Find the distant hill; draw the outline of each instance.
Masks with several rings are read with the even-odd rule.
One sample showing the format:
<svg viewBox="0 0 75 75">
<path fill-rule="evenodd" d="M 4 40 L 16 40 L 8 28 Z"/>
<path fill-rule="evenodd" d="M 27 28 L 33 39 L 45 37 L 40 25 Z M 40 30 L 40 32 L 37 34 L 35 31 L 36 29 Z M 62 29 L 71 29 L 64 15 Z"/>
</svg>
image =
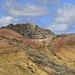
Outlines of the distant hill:
<svg viewBox="0 0 75 75">
<path fill-rule="evenodd" d="M 40 28 L 38 25 L 33 25 L 29 23 L 25 23 L 27 24 L 15 24 L 17 25 L 9 24 L 8 26 L 4 27 L 1 28 L 6 28 L 11 29 L 21 34 L 22 35 L 31 39 L 45 39 L 54 37 L 55 35 L 52 31 L 45 29 Z"/>
</svg>

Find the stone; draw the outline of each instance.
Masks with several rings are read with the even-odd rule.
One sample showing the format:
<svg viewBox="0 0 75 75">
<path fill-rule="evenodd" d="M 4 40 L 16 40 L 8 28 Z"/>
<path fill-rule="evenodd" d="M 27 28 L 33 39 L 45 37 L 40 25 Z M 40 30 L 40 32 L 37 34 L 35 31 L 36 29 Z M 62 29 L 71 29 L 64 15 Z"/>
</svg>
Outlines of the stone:
<svg viewBox="0 0 75 75">
<path fill-rule="evenodd" d="M 24 24 L 20 23 L 19 24 L 13 25 L 14 24 L 10 24 L 7 26 L 2 28 L 6 28 L 11 29 L 21 34 L 22 35 L 31 39 L 45 39 L 54 37 L 55 35 L 53 32 L 47 29 L 40 28 L 39 26 L 34 24 L 35 25 L 33 25 L 29 23 Z"/>
</svg>

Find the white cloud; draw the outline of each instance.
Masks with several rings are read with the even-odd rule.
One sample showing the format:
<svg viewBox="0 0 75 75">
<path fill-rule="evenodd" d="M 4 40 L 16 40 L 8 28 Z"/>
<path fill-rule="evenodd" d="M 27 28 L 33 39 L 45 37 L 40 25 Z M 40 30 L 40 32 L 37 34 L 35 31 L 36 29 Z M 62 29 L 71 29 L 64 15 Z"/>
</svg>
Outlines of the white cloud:
<svg viewBox="0 0 75 75">
<path fill-rule="evenodd" d="M 5 26 L 11 23 L 14 23 L 18 20 L 10 16 L 6 16 L 5 18 L 4 16 L 0 18 L 0 27 L 3 26 Z"/>
<path fill-rule="evenodd" d="M 61 2 L 60 0 L 31 0 L 34 2 L 38 5 L 41 6 L 51 6 L 49 7 L 54 6 L 58 6 L 62 3 Z"/>
<path fill-rule="evenodd" d="M 68 3 L 64 3 L 66 4 L 62 5 L 62 7 L 58 8 L 56 14 L 55 12 L 54 20 L 52 24 L 48 24 L 46 25 L 47 27 L 46 28 L 51 30 L 56 33 L 61 33 L 65 32 L 74 31 L 75 29 L 73 26 L 74 24 L 75 26 L 75 5 L 70 4 Z"/>
<path fill-rule="evenodd" d="M 40 22 L 40 21 L 36 19 L 34 21 L 34 18 L 28 18 L 30 17 L 26 18 L 22 19 L 23 18 L 16 18 L 9 16 L 4 16 L 0 18 L 0 27 L 3 26 L 9 25 L 10 23 L 14 24 L 23 23 L 28 23 L 35 24 Z"/>
<path fill-rule="evenodd" d="M 74 30 L 75 29 L 71 26 L 73 25 L 63 24 L 46 24 L 45 28 L 48 29 L 49 29 L 57 34 L 61 34 L 66 32 Z"/>
<path fill-rule="evenodd" d="M 71 29 L 71 25 L 63 24 L 52 24 L 48 26 L 47 29 L 49 28 L 50 29 L 53 31 L 58 31 L 56 32 L 61 31 L 66 31 L 70 29 Z"/>
<path fill-rule="evenodd" d="M 59 23 L 62 24 L 60 23 L 65 24 L 73 24 L 74 26 L 75 22 L 75 5 L 69 4 L 70 3 L 66 3 L 60 8 L 58 8 L 57 12 L 56 16 L 57 15 L 54 20 L 55 20 L 56 23 Z"/>
<path fill-rule="evenodd" d="M 15 0 L 6 0 L 4 4 L 3 3 L 3 8 L 4 12 L 8 14 L 9 15 L 17 17 L 27 17 L 25 16 L 29 17 L 27 16 L 32 17 L 39 17 L 47 15 L 51 14 L 50 13 L 50 12 L 46 7 L 42 7 L 31 4 L 29 5 L 23 5 L 19 3 Z"/>
</svg>

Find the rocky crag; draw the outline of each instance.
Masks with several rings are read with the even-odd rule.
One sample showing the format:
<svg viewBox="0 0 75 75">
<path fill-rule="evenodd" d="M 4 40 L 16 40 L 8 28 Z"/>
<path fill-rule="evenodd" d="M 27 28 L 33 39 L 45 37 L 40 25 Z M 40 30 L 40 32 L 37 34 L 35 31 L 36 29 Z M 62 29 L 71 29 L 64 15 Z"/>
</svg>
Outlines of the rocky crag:
<svg viewBox="0 0 75 75">
<path fill-rule="evenodd" d="M 7 25 L 9 26 L 3 27 L 1 28 L 6 28 L 14 30 L 22 35 L 31 39 L 45 39 L 54 37 L 56 35 L 54 33 L 47 29 L 43 29 L 39 27 L 40 26 L 33 24 L 35 25 L 33 25 L 29 23 L 23 24 L 20 23 L 15 25 L 11 24 Z"/>
</svg>

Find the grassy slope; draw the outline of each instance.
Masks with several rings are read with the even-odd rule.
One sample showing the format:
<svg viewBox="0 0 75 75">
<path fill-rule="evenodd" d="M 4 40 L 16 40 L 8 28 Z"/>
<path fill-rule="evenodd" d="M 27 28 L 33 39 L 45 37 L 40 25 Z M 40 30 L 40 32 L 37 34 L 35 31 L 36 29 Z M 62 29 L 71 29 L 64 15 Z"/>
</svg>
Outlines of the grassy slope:
<svg viewBox="0 0 75 75">
<path fill-rule="evenodd" d="M 37 48 L 41 46 L 41 45 L 33 41 L 32 40 L 25 37 L 14 31 L 10 29 L 0 29 L 0 35 L 7 36 L 8 37 L 17 39 L 22 41 L 24 44 L 29 46 L 33 48 Z"/>
<path fill-rule="evenodd" d="M 27 55 L 23 49 L 16 48 L 16 47 L 9 44 L 7 40 L 1 37 L 0 38 L 0 75 L 49 75 L 47 73 L 37 67 L 36 64 L 31 61 L 27 58 Z"/>
<path fill-rule="evenodd" d="M 61 37 L 56 38 L 49 43 L 49 48 L 50 48 L 49 50 L 46 46 L 40 45 L 40 43 L 35 42 L 29 39 L 24 37 L 12 30 L 8 29 L 0 29 L 0 35 L 4 35 L 0 37 L 1 41 L 0 39 L 0 53 L 1 51 L 0 58 L 1 62 L 2 62 L 0 66 L 1 71 L 0 72 L 1 73 L 5 75 L 6 75 L 5 73 L 8 73 L 6 74 L 9 75 L 17 75 L 15 74 L 20 75 L 25 75 L 23 74 L 30 75 L 48 75 L 49 72 L 49 75 L 66 75 L 70 74 L 71 75 L 71 74 L 75 75 L 75 73 L 67 66 L 66 65 L 66 64 L 72 66 L 70 65 L 74 65 L 74 63 L 72 62 L 68 62 L 64 61 L 65 59 L 65 57 L 61 54 L 62 52 L 60 52 L 62 46 L 59 46 L 60 41 Z M 66 49 L 65 51 L 64 50 L 62 51 L 65 52 L 67 53 L 67 50 L 68 49 L 64 48 L 68 46 L 65 46 L 67 45 L 63 46 L 63 50 L 64 49 Z M 60 56 L 56 56 L 55 51 L 52 50 L 56 50 L 57 55 L 58 55 Z M 59 59 L 61 55 L 62 58 L 63 56 L 63 60 Z M 21 74 L 16 74 L 18 73 L 19 73 Z M 47 41 L 49 41 L 48 39 Z M 64 45 L 64 43 L 62 44 Z M 72 46 L 71 44 L 70 46 Z M 35 72 L 36 70 L 36 74 Z M 32 65 L 34 66 L 31 66 Z"/>
<path fill-rule="evenodd" d="M 73 68 L 75 68 L 75 34 L 69 34 L 67 35 L 62 35 L 58 36 L 55 38 L 49 43 L 49 48 L 50 46 L 51 50 L 56 50 L 54 51 L 57 55 L 58 58 L 58 56 L 62 58 L 62 60 L 60 60 L 69 66 Z"/>
</svg>

